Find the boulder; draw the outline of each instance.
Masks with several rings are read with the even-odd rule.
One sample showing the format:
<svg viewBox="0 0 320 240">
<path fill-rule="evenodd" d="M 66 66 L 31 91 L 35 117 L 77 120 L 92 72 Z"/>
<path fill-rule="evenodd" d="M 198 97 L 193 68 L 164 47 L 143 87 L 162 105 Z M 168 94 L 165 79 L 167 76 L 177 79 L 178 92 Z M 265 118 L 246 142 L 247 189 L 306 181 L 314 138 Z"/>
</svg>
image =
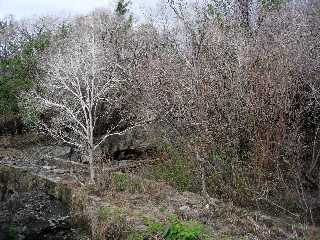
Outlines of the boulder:
<svg viewBox="0 0 320 240">
<path fill-rule="evenodd" d="M 150 134 L 150 130 L 145 127 L 138 127 L 130 130 L 120 135 L 112 135 L 108 138 L 106 140 L 101 146 L 101 150 L 104 155 L 109 156 L 113 159 L 118 160 L 140 158 L 142 154 L 151 148 Z"/>
<path fill-rule="evenodd" d="M 69 213 L 68 209 L 58 200 L 49 195 L 42 192 L 31 192 L 29 193 L 14 193 L 4 202 L 0 202 L 0 240 L 16 239 L 17 240 L 56 239 L 56 240 L 71 239 L 70 232 L 71 227 Z"/>
</svg>

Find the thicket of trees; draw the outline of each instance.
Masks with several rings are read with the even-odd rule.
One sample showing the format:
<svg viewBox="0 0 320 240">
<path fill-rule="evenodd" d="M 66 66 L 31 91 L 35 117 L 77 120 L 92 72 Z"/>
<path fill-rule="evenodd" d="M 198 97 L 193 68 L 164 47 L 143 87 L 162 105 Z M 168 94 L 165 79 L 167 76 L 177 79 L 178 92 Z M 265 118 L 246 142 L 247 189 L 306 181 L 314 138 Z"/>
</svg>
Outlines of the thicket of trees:
<svg viewBox="0 0 320 240">
<path fill-rule="evenodd" d="M 40 71 L 38 64 L 39 55 L 47 47 L 50 34 L 50 23 L 44 19 L 40 19 L 34 21 L 16 22 L 12 16 L 1 20 L 0 21 L 0 134 L 15 133 L 22 133 L 24 127 L 22 121 L 19 106 L 19 94 L 23 91 L 29 90 L 34 86 L 35 78 L 39 75 Z"/>
<path fill-rule="evenodd" d="M 30 39 L 19 40 L 14 51 L 10 50 L 12 39 L 21 38 L 21 33 L 14 30 L 20 23 L 1 22 L 1 72 L 0 99 L 8 99 L 6 91 L 10 90 L 11 101 L 1 100 L 1 109 L 8 108 L 8 103 L 16 104 L 15 110 L 2 110 L 2 115 L 19 112 L 18 106 L 28 109 L 51 134 L 84 149 L 94 167 L 94 150 L 109 134 L 119 134 L 152 118 L 152 134 L 156 133 L 160 142 L 173 146 L 192 168 L 193 190 L 199 190 L 206 196 L 215 195 L 244 204 L 269 204 L 274 205 L 292 214 L 301 213 L 311 221 L 319 223 L 319 211 L 320 161 L 319 120 L 320 6 L 319 1 L 246 1 L 218 1 L 210 0 L 199 2 L 163 0 L 162 10 L 165 14 L 148 22 L 135 24 L 127 9 L 130 5 L 120 0 L 115 13 L 98 10 L 87 16 L 75 17 L 63 23 L 58 23 L 48 31 L 35 31 Z M 24 100 L 22 105 L 17 104 L 18 96 Z M 23 90 L 32 89 L 28 94 L 23 94 Z M 290 201 L 291 205 L 283 204 Z"/>
</svg>

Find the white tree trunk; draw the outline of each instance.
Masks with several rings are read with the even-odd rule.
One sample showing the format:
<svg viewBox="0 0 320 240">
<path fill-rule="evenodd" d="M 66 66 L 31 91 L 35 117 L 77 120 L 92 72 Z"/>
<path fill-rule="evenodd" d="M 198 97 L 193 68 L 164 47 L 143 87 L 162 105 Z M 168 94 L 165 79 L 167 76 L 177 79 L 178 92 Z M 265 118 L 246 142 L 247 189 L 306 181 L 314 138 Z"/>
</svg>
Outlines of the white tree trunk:
<svg viewBox="0 0 320 240">
<path fill-rule="evenodd" d="M 95 177 L 94 162 L 94 153 L 93 148 L 90 147 L 90 149 L 88 151 L 89 164 L 90 172 L 90 182 L 93 183 L 95 182 Z"/>
<path fill-rule="evenodd" d="M 205 161 L 200 155 L 199 151 L 196 151 L 196 155 L 197 163 L 200 164 L 201 176 L 201 190 L 203 197 L 207 200 L 205 201 L 209 201 L 210 197 L 207 191 L 206 176 L 206 170 Z"/>
</svg>

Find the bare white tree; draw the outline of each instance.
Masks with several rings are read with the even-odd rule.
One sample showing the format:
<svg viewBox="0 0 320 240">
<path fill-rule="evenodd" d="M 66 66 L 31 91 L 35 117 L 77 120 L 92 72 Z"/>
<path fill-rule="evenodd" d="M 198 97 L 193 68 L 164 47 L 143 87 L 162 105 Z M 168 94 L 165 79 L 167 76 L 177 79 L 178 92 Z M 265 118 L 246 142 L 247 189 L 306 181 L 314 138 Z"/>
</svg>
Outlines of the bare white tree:
<svg viewBox="0 0 320 240">
<path fill-rule="evenodd" d="M 52 47 L 42 63 L 45 65 L 45 78 L 40 83 L 39 90 L 33 93 L 33 99 L 37 99 L 37 105 L 42 111 L 50 114 L 50 121 L 42 121 L 41 125 L 47 133 L 63 142 L 81 149 L 85 154 L 90 165 L 90 179 L 93 183 L 95 178 L 94 163 L 94 154 L 98 147 L 111 135 L 119 135 L 140 124 L 128 125 L 126 121 L 126 127 L 122 127 L 126 119 L 121 119 L 107 128 L 106 132 L 96 134 L 96 128 L 99 121 L 109 114 L 120 105 L 123 99 L 124 93 L 121 89 L 125 80 L 117 77 L 117 70 L 126 71 L 118 63 L 112 47 L 109 43 L 110 39 L 102 37 L 102 28 L 106 28 L 109 26 L 103 26 L 100 17 L 96 15 L 91 15 L 84 18 L 76 19 L 72 25 L 72 29 L 67 38 L 58 40 L 54 47 Z"/>
</svg>

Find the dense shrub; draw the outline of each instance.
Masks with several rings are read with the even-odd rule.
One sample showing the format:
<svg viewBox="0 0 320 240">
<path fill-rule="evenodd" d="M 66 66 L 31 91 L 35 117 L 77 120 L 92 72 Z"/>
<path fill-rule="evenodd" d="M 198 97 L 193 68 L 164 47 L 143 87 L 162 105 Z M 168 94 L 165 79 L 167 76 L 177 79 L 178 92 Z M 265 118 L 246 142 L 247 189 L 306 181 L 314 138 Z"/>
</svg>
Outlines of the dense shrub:
<svg viewBox="0 0 320 240">
<path fill-rule="evenodd" d="M 297 212 L 313 222 L 318 221 L 316 213 L 320 207 L 314 196 L 319 194 L 320 145 L 319 136 L 319 106 L 320 8 L 319 1 L 259 1 L 250 9 L 250 1 L 224 1 L 222 5 L 210 0 L 197 2 L 187 1 L 167 1 L 160 19 L 141 24 L 134 24 L 129 16 L 118 15 L 97 11 L 88 16 L 78 17 L 70 20 L 75 29 L 81 27 L 86 17 L 92 19 L 92 30 L 102 43 L 101 52 L 102 58 L 112 62 L 109 67 L 100 72 L 102 78 L 110 79 L 114 77 L 122 83 L 117 92 L 113 91 L 117 100 L 115 105 L 103 103 L 95 107 L 96 126 L 93 131 L 94 141 L 108 131 L 120 131 L 144 119 L 154 119 L 150 135 L 167 145 L 160 151 L 164 163 L 149 170 L 151 177 L 168 181 L 181 190 L 201 191 L 206 196 L 217 196 L 242 204 L 261 207 L 275 206 L 286 213 Z M 9 69 L 1 71 L 0 102 L 3 111 L 17 112 L 16 96 L 19 91 L 30 88 L 32 79 L 29 67 L 34 65 L 34 49 L 42 49 L 46 42 L 46 35 L 41 35 L 23 45 L 22 51 L 1 59 L 2 68 L 9 65 Z M 56 34 L 50 50 L 53 54 L 58 48 L 63 52 L 64 46 L 63 35 Z M 125 175 L 116 176 L 119 191 L 127 181 Z M 74 136 L 73 128 L 57 127 L 69 136 Z M 74 31 L 74 37 L 83 40 L 82 31 Z M 8 104 L 4 99 L 11 99 Z M 67 122 L 61 121 L 62 126 Z"/>
<path fill-rule="evenodd" d="M 204 232 L 204 226 L 200 223 L 193 221 L 184 221 L 179 219 L 176 215 L 172 215 L 172 216 L 168 218 L 166 222 L 163 223 L 148 219 L 146 219 L 145 224 L 147 225 L 147 229 L 142 232 L 134 232 L 129 235 L 128 239 L 132 240 L 153 239 L 153 237 L 160 237 L 165 240 L 189 240 L 206 239 L 210 238 Z"/>
<path fill-rule="evenodd" d="M 2 45 L 0 55 L 0 115 L 3 129 L 7 132 L 15 133 L 17 131 L 21 133 L 21 128 L 16 125 L 22 125 L 22 115 L 24 113 L 19 106 L 19 96 L 21 92 L 29 90 L 34 86 L 36 76 L 40 73 L 38 62 L 39 52 L 43 51 L 49 44 L 49 32 L 45 30 L 33 33 L 24 28 L 12 19 L 2 19 L 0 25 L 0 31 Z M 13 117 L 16 124 L 11 124 Z M 10 118 L 6 116 L 14 116 Z"/>
<path fill-rule="evenodd" d="M 310 195 L 319 191 L 318 128 L 319 107 L 318 103 L 319 45 L 319 11 L 319 4 L 316 0 L 306 3 L 282 2 L 276 6 L 262 8 L 257 13 L 257 21 L 245 26 L 231 13 L 219 15 L 219 20 L 206 5 L 179 4 L 173 0 L 168 6 L 174 10 L 177 21 L 174 26 L 167 26 L 164 40 L 160 37 L 158 41 L 166 41 L 165 48 L 155 40 L 153 50 L 157 57 L 149 60 L 143 67 L 144 72 L 139 80 L 146 83 L 146 106 L 155 112 L 160 119 L 158 123 L 160 135 L 173 146 L 183 142 L 180 146 L 198 169 L 198 183 L 204 192 L 229 199 L 241 204 L 246 203 L 262 206 L 279 206 L 280 211 L 297 211 L 311 220 L 318 207 Z M 287 201 L 295 198 L 295 203 L 287 206 Z"/>
</svg>

